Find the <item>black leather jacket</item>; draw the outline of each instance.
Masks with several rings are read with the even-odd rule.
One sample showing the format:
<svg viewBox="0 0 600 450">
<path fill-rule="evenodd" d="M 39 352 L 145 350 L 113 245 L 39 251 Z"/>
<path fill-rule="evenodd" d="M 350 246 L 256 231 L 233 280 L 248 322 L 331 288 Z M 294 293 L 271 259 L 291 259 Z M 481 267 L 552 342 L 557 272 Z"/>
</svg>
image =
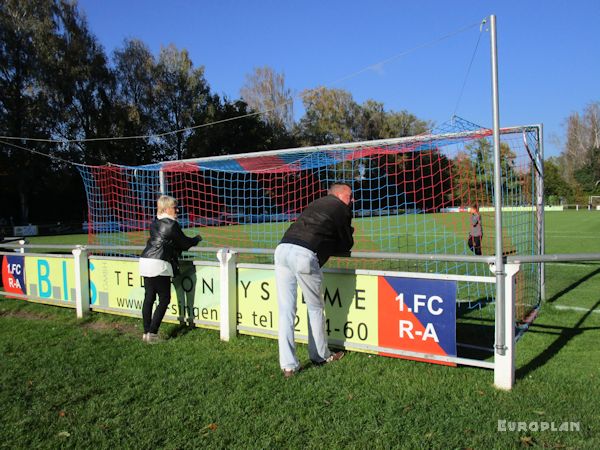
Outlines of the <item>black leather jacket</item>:
<svg viewBox="0 0 600 450">
<path fill-rule="evenodd" d="M 177 259 L 182 251 L 186 250 L 198 244 L 202 239 L 199 235 L 192 238 L 186 236 L 177 221 L 169 218 L 164 218 L 160 219 L 155 219 L 150 226 L 150 237 L 141 255 L 142 258 L 159 259 L 172 263 L 171 264 L 176 275 L 178 267 Z"/>
<path fill-rule="evenodd" d="M 314 201 L 303 211 L 298 219 L 287 229 L 280 243 L 289 243 L 302 246 L 311 250 L 317 254 L 320 266 L 324 265 L 331 256 L 336 255 L 340 256 L 348 254 L 354 243 L 353 236 L 354 229 L 351 225 L 352 215 L 351 208 L 334 195 L 328 195 Z"/>
</svg>

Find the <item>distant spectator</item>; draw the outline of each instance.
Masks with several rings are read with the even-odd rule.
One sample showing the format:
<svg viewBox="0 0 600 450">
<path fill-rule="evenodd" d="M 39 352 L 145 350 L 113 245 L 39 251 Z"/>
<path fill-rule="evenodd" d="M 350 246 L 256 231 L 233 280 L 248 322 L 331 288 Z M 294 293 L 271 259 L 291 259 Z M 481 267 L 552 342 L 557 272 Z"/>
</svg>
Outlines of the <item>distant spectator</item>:
<svg viewBox="0 0 600 450">
<path fill-rule="evenodd" d="M 476 255 L 482 255 L 481 244 L 482 234 L 482 230 L 481 217 L 477 205 L 473 205 L 470 209 L 471 216 L 470 217 L 470 230 L 468 240 L 468 245 L 471 251 Z"/>
</svg>

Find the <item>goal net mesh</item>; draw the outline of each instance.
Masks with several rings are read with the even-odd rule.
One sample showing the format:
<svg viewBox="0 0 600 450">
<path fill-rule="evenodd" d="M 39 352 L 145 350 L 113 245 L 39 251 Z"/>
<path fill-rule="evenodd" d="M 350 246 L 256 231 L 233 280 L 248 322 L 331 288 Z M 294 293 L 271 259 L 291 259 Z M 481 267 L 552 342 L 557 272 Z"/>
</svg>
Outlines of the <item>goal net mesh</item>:
<svg viewBox="0 0 600 450">
<path fill-rule="evenodd" d="M 482 226 L 481 251 L 484 256 L 495 253 L 494 166 L 492 131 L 456 117 L 431 133 L 405 138 L 176 161 L 134 167 L 117 165 L 79 167 L 87 194 L 89 244 L 125 246 L 145 244 L 150 223 L 156 215 L 156 201 L 161 192 L 175 197 L 179 205 L 178 220 L 188 234 L 201 233 L 204 247 L 251 248 L 274 249 L 289 225 L 310 202 L 326 194 L 328 186 L 334 182 L 346 182 L 354 188 L 353 225 L 355 229 L 355 251 L 431 254 L 472 254 L 468 240 L 471 224 L 469 206 L 478 205 Z M 504 254 L 535 255 L 540 253 L 538 210 L 536 206 L 540 139 L 537 127 L 524 126 L 501 129 L 502 225 Z M 493 275 L 486 263 L 333 258 L 327 267 L 353 268 L 485 276 Z M 517 281 L 517 316 L 522 320 L 538 305 L 540 294 L 539 266 L 532 264 L 522 268 Z M 494 302 L 495 288 L 492 283 L 459 282 L 457 297 L 464 310 L 492 311 L 486 307 Z M 270 255 L 244 255 L 247 261 L 269 262 Z"/>
</svg>

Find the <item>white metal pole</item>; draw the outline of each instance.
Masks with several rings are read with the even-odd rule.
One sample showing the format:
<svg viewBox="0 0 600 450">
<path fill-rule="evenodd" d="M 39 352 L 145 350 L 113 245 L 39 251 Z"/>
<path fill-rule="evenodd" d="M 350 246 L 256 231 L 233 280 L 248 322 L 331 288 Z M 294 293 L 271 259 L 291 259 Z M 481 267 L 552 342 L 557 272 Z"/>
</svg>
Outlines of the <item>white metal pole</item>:
<svg viewBox="0 0 600 450">
<path fill-rule="evenodd" d="M 78 245 L 72 252 L 74 259 L 75 296 L 76 312 L 77 318 L 82 318 L 88 315 L 90 310 L 90 295 L 89 272 L 88 252 L 85 246 Z"/>
<path fill-rule="evenodd" d="M 540 255 L 545 255 L 545 224 L 544 193 L 544 149 L 543 128 L 543 124 L 538 125 L 539 153 L 540 153 L 539 160 L 540 161 L 539 168 L 540 172 L 538 180 L 538 187 L 537 185 L 539 203 L 541 204 L 541 208 L 538 214 L 538 241 L 540 246 L 539 251 Z M 540 263 L 540 300 L 541 302 L 545 301 L 545 263 Z"/>
<path fill-rule="evenodd" d="M 164 173 L 163 169 L 161 168 L 159 171 L 159 184 L 160 194 L 162 195 L 166 195 L 166 189 Z"/>
<path fill-rule="evenodd" d="M 237 283 L 236 269 L 237 261 L 237 252 L 226 249 L 221 249 L 216 253 L 220 264 L 220 339 L 224 341 L 228 341 L 236 336 L 237 332 L 237 293 L 236 289 Z"/>
<path fill-rule="evenodd" d="M 491 14 L 490 19 L 491 51 L 492 88 L 493 122 L 494 177 L 494 198 L 495 220 L 495 264 L 496 286 L 496 309 L 495 314 L 496 318 L 495 343 L 496 358 L 505 355 L 506 346 L 505 341 L 506 301 L 505 296 L 503 248 L 502 233 L 502 173 L 500 149 L 498 75 L 497 41 L 496 36 L 496 16 Z"/>
<path fill-rule="evenodd" d="M 514 325 L 515 315 L 515 280 L 520 268 L 519 264 L 511 263 L 505 265 L 506 276 L 504 277 L 506 298 L 505 307 L 506 320 L 504 324 L 505 348 L 502 355 L 496 354 L 494 361 L 494 386 L 500 389 L 507 390 L 512 389 L 515 379 L 515 358 L 516 354 L 515 349 L 515 329 Z"/>
</svg>

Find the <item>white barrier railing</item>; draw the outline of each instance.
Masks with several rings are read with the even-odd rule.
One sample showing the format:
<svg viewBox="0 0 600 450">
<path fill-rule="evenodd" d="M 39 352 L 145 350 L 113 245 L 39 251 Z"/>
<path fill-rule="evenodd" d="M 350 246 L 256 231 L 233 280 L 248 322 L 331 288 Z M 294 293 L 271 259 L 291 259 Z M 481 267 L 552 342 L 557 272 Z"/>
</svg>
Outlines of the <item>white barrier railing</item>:
<svg viewBox="0 0 600 450">
<path fill-rule="evenodd" d="M 516 276 L 522 263 L 531 263 L 565 261 L 600 260 L 600 254 L 527 256 L 506 256 L 504 280 L 506 299 L 502 334 L 504 352 L 495 352 L 493 362 L 475 360 L 453 356 L 444 356 L 350 342 L 346 340 L 331 341 L 361 351 L 375 351 L 412 358 L 418 358 L 457 364 L 475 366 L 494 370 L 494 384 L 501 389 L 511 389 L 514 383 L 515 363 L 515 294 L 514 289 Z M 220 319 L 218 324 L 222 341 L 227 341 L 234 337 L 237 331 L 257 331 L 251 329 L 247 330 L 237 324 L 238 304 L 236 281 L 238 268 L 251 265 L 238 264 L 237 257 L 239 253 L 262 254 L 272 254 L 275 250 L 267 249 L 227 249 L 203 247 L 192 251 L 214 253 L 218 262 L 219 270 Z M 89 250 L 120 251 L 141 251 L 142 247 L 138 246 L 118 247 L 95 246 L 45 245 L 29 245 L 22 241 L 18 244 L 0 244 L 0 249 L 12 250 L 12 252 L 0 251 L 2 255 L 23 255 L 26 249 L 51 250 L 70 250 L 73 256 L 74 288 L 75 310 L 79 318 L 86 316 L 93 308 L 90 299 Z M 495 256 L 442 255 L 365 252 L 352 252 L 351 257 L 382 259 L 399 259 L 429 261 L 442 261 L 483 262 L 489 264 L 493 272 Z M 422 274 L 409 272 L 389 272 L 362 270 L 348 270 L 326 271 L 334 273 L 352 273 L 356 275 L 391 275 L 410 278 L 422 278 L 495 283 L 495 277 L 476 277 L 461 275 Z M 0 290 L 0 294 L 36 301 L 45 301 L 40 295 L 21 295 Z M 270 265 L 252 265 L 270 269 Z M 45 254 L 28 253 L 28 255 L 37 256 Z"/>
</svg>

